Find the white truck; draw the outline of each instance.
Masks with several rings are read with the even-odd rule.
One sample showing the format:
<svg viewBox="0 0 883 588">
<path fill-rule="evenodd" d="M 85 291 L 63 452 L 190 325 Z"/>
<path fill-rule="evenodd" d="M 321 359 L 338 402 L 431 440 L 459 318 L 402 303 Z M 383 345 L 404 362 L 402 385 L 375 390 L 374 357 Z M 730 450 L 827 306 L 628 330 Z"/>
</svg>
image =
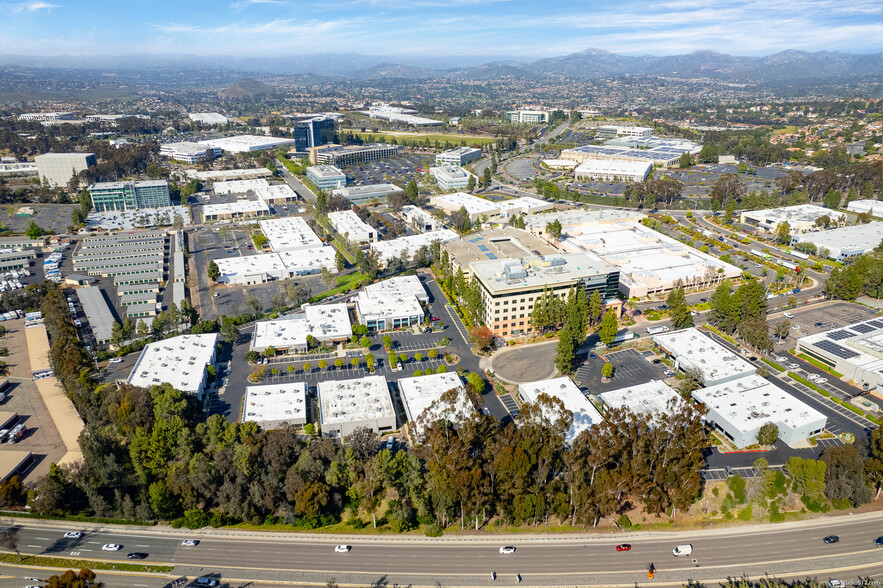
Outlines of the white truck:
<svg viewBox="0 0 883 588">
<path fill-rule="evenodd" d="M 691 544 L 682 544 L 684 545 L 679 545 L 675 548 L 674 548 L 672 552 L 674 557 L 689 556 L 692 554 L 693 548 Z"/>
<path fill-rule="evenodd" d="M 646 328 L 648 335 L 653 335 L 668 332 L 670 329 L 666 326 L 654 326 Z"/>
</svg>

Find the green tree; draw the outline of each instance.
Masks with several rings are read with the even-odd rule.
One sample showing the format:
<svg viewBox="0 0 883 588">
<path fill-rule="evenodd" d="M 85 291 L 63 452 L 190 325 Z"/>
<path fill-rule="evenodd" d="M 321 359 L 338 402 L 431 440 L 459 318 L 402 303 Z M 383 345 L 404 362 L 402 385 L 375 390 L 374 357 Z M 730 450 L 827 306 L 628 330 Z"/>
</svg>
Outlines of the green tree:
<svg viewBox="0 0 883 588">
<path fill-rule="evenodd" d="M 419 197 L 418 187 L 416 181 L 412 179 L 407 184 L 405 188 L 404 193 L 406 201 L 410 204 L 418 205 L 418 195 Z"/>
<path fill-rule="evenodd" d="M 775 233 L 779 242 L 783 244 L 790 243 L 791 237 L 790 233 L 791 227 L 787 221 L 784 221 L 776 225 L 775 229 Z"/>
<path fill-rule="evenodd" d="M 572 373 L 575 359 L 575 353 L 573 340 L 573 336 L 567 324 L 559 331 L 559 339 L 556 352 L 555 365 L 560 372 L 566 374 Z"/>
<path fill-rule="evenodd" d="M 340 251 L 335 251 L 335 265 L 338 271 L 339 272 L 344 270 L 346 266 L 346 258 L 342 255 Z"/>
<path fill-rule="evenodd" d="M 689 153 L 685 152 L 680 156 L 679 161 L 679 167 L 683 169 L 687 169 L 693 165 L 693 156 Z"/>
<path fill-rule="evenodd" d="M 598 334 L 602 342 L 606 345 L 610 345 L 615 338 L 619 328 L 616 313 L 613 309 L 609 309 L 603 316 Z"/>
<path fill-rule="evenodd" d="M 587 319 L 589 324 L 593 326 L 596 325 L 602 316 L 602 302 L 600 294 L 598 290 L 595 290 L 592 294 L 588 302 Z"/>
<path fill-rule="evenodd" d="M 773 445 L 778 438 L 779 434 L 778 426 L 774 423 L 770 422 L 761 426 L 757 433 L 757 443 L 761 445 Z"/>
<path fill-rule="evenodd" d="M 491 171 L 489 167 L 486 167 L 483 173 L 481 184 L 482 188 L 487 188 L 491 186 L 492 176 Z"/>
<path fill-rule="evenodd" d="M 474 175 L 470 174 L 467 183 L 466 187 L 466 191 L 471 193 L 475 190 L 476 186 L 476 180 Z"/>
<path fill-rule="evenodd" d="M 217 264 L 214 260 L 210 260 L 207 270 L 208 278 L 216 282 L 220 276 L 220 272 L 219 268 Z"/>
<path fill-rule="evenodd" d="M 371 342 L 370 338 L 366 337 L 363 337 L 359 340 L 359 344 L 362 348 L 367 349 L 371 346 Z"/>
<path fill-rule="evenodd" d="M 613 364 L 609 362 L 605 362 L 602 368 L 601 374 L 603 378 L 608 379 L 613 376 L 614 369 Z"/>
<path fill-rule="evenodd" d="M 26 235 L 31 239 L 37 239 L 42 236 L 46 234 L 46 231 L 37 225 L 35 221 L 31 220 L 25 232 Z"/>
<path fill-rule="evenodd" d="M 684 287 L 678 284 L 668 295 L 666 302 L 669 307 L 669 314 L 673 329 L 678 330 L 691 327 L 693 326 L 693 319 L 685 298 Z"/>
<path fill-rule="evenodd" d="M 556 241 L 559 241 L 562 233 L 562 227 L 560 221 L 556 219 L 548 223 L 545 228 L 546 231 L 549 236 Z"/>
</svg>

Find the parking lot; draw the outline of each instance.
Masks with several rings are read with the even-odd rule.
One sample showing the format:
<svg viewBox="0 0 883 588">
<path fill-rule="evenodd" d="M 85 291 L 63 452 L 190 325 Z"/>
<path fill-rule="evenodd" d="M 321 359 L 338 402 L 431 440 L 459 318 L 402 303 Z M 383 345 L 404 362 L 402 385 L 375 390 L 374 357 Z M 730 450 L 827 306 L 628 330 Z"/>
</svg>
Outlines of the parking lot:
<svg viewBox="0 0 883 588">
<path fill-rule="evenodd" d="M 64 234 L 72 223 L 71 213 L 80 205 L 50 204 L 27 204 L 16 205 L 17 210 L 24 207 L 34 210 L 34 215 L 18 215 L 7 217 L 4 221 L 8 229 L 16 233 L 23 233 L 32 221 L 45 230 L 51 230 L 58 234 Z"/>
<path fill-rule="evenodd" d="M 602 357 L 590 352 L 589 358 L 577 370 L 575 379 L 580 386 L 587 387 L 592 395 L 646 383 L 652 380 L 661 380 L 665 378 L 663 373 L 666 368 L 664 364 L 654 364 L 650 362 L 638 351 L 633 348 L 608 354 Z M 608 383 L 602 383 L 601 378 L 601 372 L 605 359 L 614 365 L 614 375 Z"/>
<path fill-rule="evenodd" d="M 355 164 L 341 168 L 347 178 L 347 184 L 359 186 L 386 183 L 394 183 L 404 187 L 410 180 L 419 180 L 422 175 L 428 171 L 428 167 L 435 165 L 435 157 L 429 154 L 404 153 L 398 156 L 386 159 Z"/>
<path fill-rule="evenodd" d="M 857 322 L 870 319 L 876 316 L 873 311 L 861 305 L 847 302 L 840 302 L 811 309 L 795 309 L 788 312 L 794 317 L 789 319 L 792 325 L 799 328 L 792 329 L 787 339 L 781 343 L 777 343 L 775 351 L 786 351 L 794 347 L 798 338 L 841 327 Z M 782 319 L 773 319 L 770 324 Z"/>
</svg>

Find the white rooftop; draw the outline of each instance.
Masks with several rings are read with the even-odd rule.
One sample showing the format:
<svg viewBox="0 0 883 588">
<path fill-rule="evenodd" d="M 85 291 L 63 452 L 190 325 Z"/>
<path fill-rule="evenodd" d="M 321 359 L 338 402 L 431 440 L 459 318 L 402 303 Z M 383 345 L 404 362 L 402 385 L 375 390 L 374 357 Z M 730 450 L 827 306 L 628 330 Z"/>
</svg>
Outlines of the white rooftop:
<svg viewBox="0 0 883 588">
<path fill-rule="evenodd" d="M 322 241 L 312 230 L 303 218 L 299 217 L 283 217 L 285 218 L 261 220 L 259 224 L 263 233 L 267 238 L 272 249 L 277 252 L 282 251 L 313 248 L 322 246 Z"/>
<path fill-rule="evenodd" d="M 236 276 L 263 274 L 279 277 L 293 272 L 297 274 L 308 273 L 312 270 L 318 273 L 323 266 L 332 271 L 336 271 L 335 256 L 333 247 L 323 246 L 293 251 L 287 251 L 216 259 L 222 281 L 229 282 L 236 282 Z"/>
<path fill-rule="evenodd" d="M 159 208 L 141 208 L 137 210 L 123 211 L 108 211 L 100 212 L 94 211 L 90 212 L 86 220 L 85 227 L 89 229 L 101 228 L 107 230 L 128 230 L 138 228 L 145 228 L 157 226 L 169 226 L 173 224 L 176 215 L 180 216 L 185 225 L 191 224 L 190 208 L 182 206 L 172 206 Z"/>
<path fill-rule="evenodd" d="M 218 204 L 207 204 L 202 207 L 203 216 L 210 216 L 228 214 L 241 214 L 260 213 L 269 214 L 270 210 L 267 204 L 261 199 L 255 200 L 242 200 L 234 202 Z"/>
<path fill-rule="evenodd" d="M 272 172 L 264 166 L 258 168 L 223 170 L 207 170 L 209 171 L 189 170 L 186 171 L 187 176 L 192 179 L 199 179 L 205 181 L 214 181 L 220 179 L 235 177 L 272 177 Z"/>
<path fill-rule="evenodd" d="M 320 178 L 329 178 L 334 179 L 346 175 L 338 168 L 331 165 L 324 164 L 322 165 L 316 165 L 307 168 L 307 171 Z"/>
<path fill-rule="evenodd" d="M 692 393 L 694 399 L 706 405 L 724 418 L 733 427 L 744 433 L 754 430 L 769 422 L 775 423 L 781 429 L 795 429 L 807 424 L 825 420 L 825 416 L 818 411 L 799 400 L 760 376 L 754 375 L 697 390 Z"/>
<path fill-rule="evenodd" d="M 256 322 L 252 344 L 254 348 L 265 349 L 269 347 L 282 348 L 301 347 L 305 346 L 309 335 L 323 341 L 352 336 L 351 324 L 346 304 L 329 304 L 325 305 L 305 305 L 303 313 L 269 321 Z"/>
<path fill-rule="evenodd" d="M 883 220 L 869 223 L 849 226 L 833 229 L 802 234 L 798 238 L 798 242 L 810 242 L 819 247 L 824 247 L 833 252 L 838 250 L 852 254 L 859 254 L 873 249 L 883 241 Z M 883 212 L 883 205 L 880 210 Z"/>
<path fill-rule="evenodd" d="M 221 149 L 230 152 L 246 152 L 259 150 L 270 149 L 280 146 L 294 144 L 295 140 L 267 136 L 247 135 L 241 135 L 224 138 L 211 139 L 200 141 L 200 143 Z"/>
<path fill-rule="evenodd" d="M 681 369 L 695 369 L 701 374 L 703 382 L 707 385 L 711 385 L 741 377 L 754 374 L 757 368 L 734 353 L 695 328 L 689 328 L 653 336 L 653 341 L 675 357 Z"/>
<path fill-rule="evenodd" d="M 213 182 L 213 188 L 216 194 L 243 194 L 250 191 L 256 192 L 262 189 L 266 189 L 271 186 L 265 178 L 256 179 L 234 180 L 218 182 Z"/>
<path fill-rule="evenodd" d="M 814 345 L 828 354 L 868 372 L 876 374 L 878 381 L 870 384 L 883 384 L 883 319 L 877 318 L 802 337 L 797 341 L 801 345 Z"/>
<path fill-rule="evenodd" d="M 473 409 L 460 378 L 456 372 L 447 372 L 438 374 L 429 374 L 419 377 L 403 378 L 398 381 L 399 390 L 404 401 L 408 419 L 417 435 L 421 435 L 425 426 L 441 418 L 445 418 L 456 424 L 466 420 Z M 447 410 L 448 403 L 441 400 L 442 394 L 454 390 L 453 410 Z"/>
<path fill-rule="evenodd" d="M 744 215 L 750 217 L 768 219 L 777 223 L 782 222 L 787 222 L 791 223 L 798 222 L 815 222 L 815 220 L 823 216 L 828 216 L 832 218 L 843 216 L 843 213 L 830 209 L 819 206 L 808 204 L 802 204 L 793 206 L 770 209 L 766 209 L 742 212 Z"/>
<path fill-rule="evenodd" d="M 291 187 L 286 184 L 277 184 L 264 187 L 258 187 L 255 191 L 257 195 L 266 201 L 280 199 L 289 200 L 294 199 L 298 196 Z"/>
<path fill-rule="evenodd" d="M 425 246 L 429 247 L 434 241 L 438 241 L 443 244 L 448 242 L 457 240 L 459 237 L 455 232 L 448 229 L 442 229 L 410 236 L 402 237 L 388 241 L 377 242 L 371 244 L 371 249 L 379 252 L 383 260 L 386 261 L 394 257 L 400 257 L 406 250 L 411 257 L 420 247 Z"/>
<path fill-rule="evenodd" d="M 386 279 L 374 284 L 369 285 L 364 288 L 365 291 L 378 296 L 413 296 L 422 302 L 428 302 L 429 299 L 425 289 L 417 276 L 413 275 L 399 276 Z"/>
<path fill-rule="evenodd" d="M 183 335 L 148 344 L 144 349 L 129 376 L 127 383 L 137 386 L 149 387 L 163 383 L 169 383 L 176 389 L 184 392 L 195 393 L 199 392 L 205 373 L 206 368 L 213 358 L 218 337 L 216 333 L 210 334 Z"/>
<path fill-rule="evenodd" d="M 247 387 L 243 404 L 242 422 L 251 421 L 272 426 L 278 426 L 287 422 L 297 425 L 307 421 L 306 382 L 291 382 Z"/>
<path fill-rule="evenodd" d="M 187 115 L 191 120 L 201 122 L 204 124 L 225 124 L 228 122 L 228 118 L 224 115 L 213 112 L 205 112 L 203 113 L 191 113 Z"/>
<path fill-rule="evenodd" d="M 578 164 L 577 162 L 572 160 L 556 159 L 547 159 L 542 161 L 549 167 L 552 168 L 575 168 Z"/>
<path fill-rule="evenodd" d="M 875 216 L 879 217 L 883 216 L 883 200 L 864 199 L 862 200 L 855 200 L 848 203 L 847 210 L 851 212 L 858 213 L 868 212 Z"/>
<path fill-rule="evenodd" d="M 161 151 L 172 151 L 177 154 L 188 155 L 200 155 L 206 152 L 211 147 L 201 144 L 195 142 L 183 141 L 184 142 L 166 143 L 161 145 Z"/>
<path fill-rule="evenodd" d="M 536 230 L 544 230 L 548 223 L 558 220 L 563 228 L 576 227 L 583 225 L 591 226 L 592 225 L 643 219 L 647 216 L 637 211 L 629 210 L 603 209 L 578 209 L 551 212 L 525 218 L 525 228 Z"/>
<path fill-rule="evenodd" d="M 497 214 L 499 210 L 499 203 L 494 202 L 463 192 L 456 192 L 432 197 L 429 203 L 438 208 L 442 208 L 449 211 L 459 210 L 464 206 L 470 216 L 485 214 L 490 215 Z"/>
<path fill-rule="evenodd" d="M 532 214 L 537 211 L 552 208 L 552 203 L 531 197 L 519 197 L 513 199 L 504 201 L 497 203 L 501 216 L 508 216 L 514 213 L 520 212 L 526 214 Z"/>
<path fill-rule="evenodd" d="M 521 396 L 534 404 L 541 393 L 557 398 L 563 402 L 566 409 L 573 413 L 573 422 L 570 429 L 567 433 L 565 441 L 569 445 L 584 431 L 589 429 L 593 425 L 600 423 L 602 418 L 594 406 L 568 377 L 561 377 L 552 379 L 519 385 L 519 392 Z"/>
<path fill-rule="evenodd" d="M 366 289 L 359 293 L 355 299 L 359 314 L 365 320 L 375 320 L 390 319 L 405 316 L 409 317 L 425 315 L 423 309 L 415 295 L 396 291 L 370 290 Z"/>
<path fill-rule="evenodd" d="M 575 174 L 580 175 L 607 174 L 621 174 L 625 176 L 638 175 L 645 175 L 653 168 L 653 163 L 648 161 L 644 162 L 634 161 L 610 160 L 589 159 L 578 166 L 575 170 Z"/>
<path fill-rule="evenodd" d="M 605 406 L 612 408 L 625 408 L 636 414 L 646 414 L 653 416 L 664 414 L 670 414 L 682 407 L 685 403 L 681 396 L 664 382 L 659 380 L 652 380 L 645 383 L 603 393 L 599 395 Z M 673 402 L 673 406 L 669 405 Z"/>
<path fill-rule="evenodd" d="M 340 235 L 344 236 L 348 233 L 352 239 L 364 233 L 375 233 L 374 229 L 360 219 L 356 213 L 351 210 L 329 212 L 327 215 L 334 228 Z"/>
<path fill-rule="evenodd" d="M 322 417 L 321 421 L 324 426 L 370 420 L 394 417 L 395 413 L 386 380 L 383 376 L 368 376 L 360 379 L 344 380 L 326 380 L 318 382 L 318 391 Z"/>
</svg>

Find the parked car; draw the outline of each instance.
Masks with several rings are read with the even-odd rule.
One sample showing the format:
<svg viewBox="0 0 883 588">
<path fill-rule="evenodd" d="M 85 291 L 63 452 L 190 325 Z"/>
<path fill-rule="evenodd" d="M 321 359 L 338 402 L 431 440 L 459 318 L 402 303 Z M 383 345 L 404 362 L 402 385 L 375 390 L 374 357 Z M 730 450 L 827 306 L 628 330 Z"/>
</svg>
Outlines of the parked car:
<svg viewBox="0 0 883 588">
<path fill-rule="evenodd" d="M 793 313 L 785 312 L 783 316 L 789 319 L 793 319 L 794 317 Z"/>
</svg>

